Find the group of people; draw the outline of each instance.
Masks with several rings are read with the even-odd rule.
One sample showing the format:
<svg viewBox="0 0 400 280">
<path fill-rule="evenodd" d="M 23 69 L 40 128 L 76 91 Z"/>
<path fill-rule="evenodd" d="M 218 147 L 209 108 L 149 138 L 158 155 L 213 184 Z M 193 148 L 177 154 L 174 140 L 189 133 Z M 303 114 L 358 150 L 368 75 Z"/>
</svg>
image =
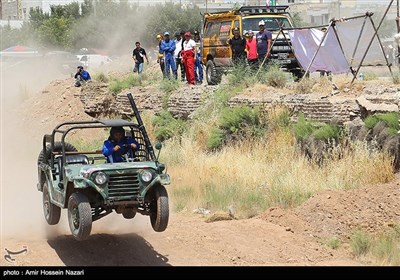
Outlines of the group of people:
<svg viewBox="0 0 400 280">
<path fill-rule="evenodd" d="M 194 31 L 194 39 L 191 39 L 191 33 L 182 31 L 179 33 L 175 33 L 175 39 L 171 39 L 170 33 L 165 31 L 163 35 L 157 35 L 158 44 L 159 50 L 157 62 L 159 63 L 164 78 L 171 79 L 171 71 L 175 80 L 178 79 L 178 68 L 180 68 L 181 81 L 186 81 L 190 84 L 201 84 L 203 81 L 203 66 L 200 57 L 201 57 L 200 50 L 200 35 L 198 31 Z"/>
<path fill-rule="evenodd" d="M 232 63 L 235 65 L 245 65 L 247 62 L 251 68 L 256 68 L 265 64 L 266 59 L 270 56 L 272 44 L 272 33 L 265 29 L 265 23 L 262 19 L 259 23 L 259 31 L 254 38 L 254 32 L 250 29 L 245 35 L 245 37 L 241 36 L 239 28 L 235 27 L 233 30 L 233 37 L 227 41 L 231 47 L 232 53 Z"/>
</svg>

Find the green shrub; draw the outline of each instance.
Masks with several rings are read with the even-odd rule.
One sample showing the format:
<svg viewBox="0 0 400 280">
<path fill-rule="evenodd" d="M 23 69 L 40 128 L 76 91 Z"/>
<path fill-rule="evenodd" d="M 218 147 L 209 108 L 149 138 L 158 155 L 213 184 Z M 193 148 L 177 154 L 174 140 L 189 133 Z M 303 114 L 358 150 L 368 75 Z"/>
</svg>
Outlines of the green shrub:
<svg viewBox="0 0 400 280">
<path fill-rule="evenodd" d="M 339 127 L 335 125 L 325 124 L 313 131 L 311 135 L 320 140 L 334 139 L 338 140 L 340 137 L 340 131 L 341 131 Z"/>
<path fill-rule="evenodd" d="M 115 95 L 119 93 L 124 89 L 127 89 L 132 87 L 133 86 L 139 85 L 139 82 L 138 77 L 131 74 L 129 74 L 129 75 L 121 80 L 117 79 L 114 79 L 110 82 L 109 87 L 111 92 Z"/>
<path fill-rule="evenodd" d="M 400 129 L 400 125 L 399 122 L 400 118 L 400 114 L 396 112 L 388 112 L 390 113 L 372 115 L 368 116 L 364 121 L 366 127 L 372 130 L 379 121 L 383 121 L 386 125 L 387 127 L 392 128 L 397 131 Z"/>
<path fill-rule="evenodd" d="M 288 109 L 286 109 L 279 113 L 277 120 L 277 123 L 279 127 L 289 127 L 291 123 L 290 114 Z"/>
<path fill-rule="evenodd" d="M 303 140 L 312 134 L 312 133 L 315 129 L 312 123 L 306 120 L 303 113 L 300 113 L 298 119 L 297 124 L 296 122 L 293 126 L 293 129 L 296 139 L 301 141 L 302 140 Z"/>
<path fill-rule="evenodd" d="M 102 72 L 98 73 L 94 75 L 94 80 L 105 83 L 108 83 L 109 81 L 109 77 L 108 79 L 107 75 Z"/>
<path fill-rule="evenodd" d="M 267 84 L 274 87 L 283 88 L 287 83 L 290 77 L 289 73 L 282 70 L 280 68 L 278 65 L 273 65 L 273 64 L 268 66 L 268 70 L 265 74 L 265 80 Z M 262 71 L 261 70 L 259 74 L 263 75 Z M 262 83 L 262 79 L 259 78 L 259 79 Z"/>
<path fill-rule="evenodd" d="M 374 245 L 372 250 L 373 254 L 383 261 L 388 264 L 395 265 L 400 265 L 400 226 L 397 225 L 396 227 L 378 237 Z"/>
<path fill-rule="evenodd" d="M 248 137 L 258 137 L 263 135 L 266 130 L 266 126 L 260 123 L 260 112 L 259 108 L 251 108 L 246 106 L 233 107 L 235 108 L 226 107 L 222 109 L 218 121 L 218 129 L 212 130 L 207 140 L 207 144 L 208 148 L 215 149 L 220 147 L 224 142 L 228 142 L 242 140 Z"/>
<path fill-rule="evenodd" d="M 313 91 L 312 90 L 313 86 L 316 84 L 316 80 L 307 77 L 303 79 L 296 83 L 296 85 L 295 89 L 297 93 L 302 94 L 308 94 Z"/>
<path fill-rule="evenodd" d="M 379 121 L 378 117 L 375 115 L 369 115 L 371 116 L 367 116 L 367 118 L 365 118 L 364 122 L 365 126 L 369 129 L 373 129 L 375 126 Z"/>
<path fill-rule="evenodd" d="M 303 113 L 299 113 L 298 122 L 293 125 L 293 129 L 296 139 L 301 141 L 305 139 L 310 136 L 312 136 L 319 140 L 324 140 L 333 139 L 337 140 L 340 138 L 342 130 L 339 126 L 335 125 L 328 124 L 322 123 L 318 123 L 306 120 Z"/>
<path fill-rule="evenodd" d="M 221 112 L 220 119 L 220 127 L 228 131 L 236 134 L 239 130 L 245 126 L 249 126 L 253 125 L 255 126 L 259 125 L 259 108 L 253 109 L 246 106 L 238 106 L 240 107 L 228 108 L 224 108 Z"/>
<path fill-rule="evenodd" d="M 232 68 L 227 77 L 228 79 L 228 86 L 231 87 L 236 87 L 241 84 L 245 84 L 250 85 L 254 84 L 256 81 L 255 77 L 254 77 L 252 72 L 249 70 L 247 66 L 243 64 L 244 65 L 239 65 L 232 67 Z"/>
<path fill-rule="evenodd" d="M 178 80 L 172 79 L 164 79 L 161 81 L 160 88 L 162 92 L 169 94 L 175 91 L 179 88 L 181 84 Z"/>
<path fill-rule="evenodd" d="M 350 245 L 352 249 L 352 251 L 355 256 L 359 256 L 364 255 L 369 252 L 371 245 L 371 239 L 369 235 L 365 232 L 361 230 L 356 230 L 352 235 L 350 238 Z"/>
<path fill-rule="evenodd" d="M 156 139 L 160 141 L 164 141 L 175 136 L 182 135 L 186 128 L 186 122 L 180 119 L 175 119 L 170 112 L 166 111 L 161 111 L 160 114 L 153 119 L 153 124 L 155 127 L 155 135 Z"/>
<path fill-rule="evenodd" d="M 396 130 L 399 130 L 400 128 L 399 119 L 400 121 L 400 114 L 395 112 L 391 112 L 389 113 L 383 114 L 379 114 L 377 115 L 378 119 L 383 121 L 389 128 L 392 128 Z"/>
<path fill-rule="evenodd" d="M 207 148 L 210 150 L 214 150 L 219 148 L 222 146 L 224 139 L 224 131 L 218 128 L 213 128 L 210 132 L 210 133 L 207 139 Z"/>
<path fill-rule="evenodd" d="M 330 238 L 327 242 L 327 246 L 333 249 L 335 249 L 339 248 L 339 247 L 341 243 L 340 239 L 335 236 L 335 237 Z"/>
</svg>

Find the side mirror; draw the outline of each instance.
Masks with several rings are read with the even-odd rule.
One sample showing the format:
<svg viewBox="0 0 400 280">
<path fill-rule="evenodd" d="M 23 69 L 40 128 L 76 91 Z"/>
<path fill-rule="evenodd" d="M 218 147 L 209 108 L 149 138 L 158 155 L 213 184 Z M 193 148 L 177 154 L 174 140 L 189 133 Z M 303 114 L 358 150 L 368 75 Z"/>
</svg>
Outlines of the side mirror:
<svg viewBox="0 0 400 280">
<path fill-rule="evenodd" d="M 159 150 L 163 147 L 162 146 L 161 142 L 157 142 L 155 145 L 155 149 Z"/>
</svg>

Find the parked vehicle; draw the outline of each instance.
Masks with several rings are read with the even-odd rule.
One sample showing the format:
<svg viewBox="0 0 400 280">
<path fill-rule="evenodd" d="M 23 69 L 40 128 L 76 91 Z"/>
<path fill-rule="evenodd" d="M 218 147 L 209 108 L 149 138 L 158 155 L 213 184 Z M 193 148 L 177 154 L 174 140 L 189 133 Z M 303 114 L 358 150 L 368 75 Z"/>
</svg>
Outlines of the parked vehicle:
<svg viewBox="0 0 400 280">
<path fill-rule="evenodd" d="M 238 27 L 241 33 L 244 34 L 251 29 L 256 36 L 259 29 L 258 24 L 262 19 L 265 23 L 265 29 L 272 33 L 273 44 L 271 54 L 270 61 L 279 64 L 284 69 L 292 73 L 297 77 L 301 77 L 304 72 L 293 53 L 287 31 L 279 32 L 281 27 L 284 29 L 293 27 L 293 21 L 290 15 L 286 10 L 289 6 L 275 6 L 271 7 L 261 6 L 244 6 L 236 10 L 225 12 L 209 13 L 205 14 L 202 35 L 202 60 L 204 65 L 206 65 L 206 75 L 207 83 L 213 85 L 220 83 L 222 75 L 232 66 L 232 52 L 227 40 L 232 37 L 232 32 L 233 28 Z"/>
<path fill-rule="evenodd" d="M 62 73 L 71 75 L 75 74 L 76 70 L 78 66 L 84 66 L 84 64 L 78 60 L 76 56 L 69 52 L 63 51 L 53 51 L 46 53 L 44 56 L 46 63 L 55 66 Z"/>
<path fill-rule="evenodd" d="M 96 54 L 86 54 L 82 55 L 77 55 L 78 60 L 84 65 L 84 67 L 89 69 L 98 68 L 104 65 L 112 62 L 111 58 L 107 56 Z"/>
<path fill-rule="evenodd" d="M 38 182 L 37 187 L 43 194 L 43 206 L 45 219 L 49 225 L 55 225 L 59 223 L 61 210 L 67 207 L 69 226 L 72 234 L 77 241 L 84 240 L 89 237 L 93 222 L 115 211 L 127 219 L 133 219 L 137 213 L 150 217 L 152 228 L 157 232 L 162 232 L 167 228 L 169 217 L 168 195 L 165 186 L 170 184 L 170 177 L 165 171 L 165 165 L 159 162 L 155 154 L 136 106 L 131 94 L 129 92 L 128 97 L 131 103 L 136 118 L 136 122 L 119 119 L 79 121 L 69 121 L 57 125 L 50 134 L 44 135 L 42 149 L 38 157 Z M 66 142 L 71 135 L 75 135 L 80 131 L 87 131 L 86 135 L 91 135 L 95 129 L 102 130 L 122 126 L 140 145 L 140 149 L 135 151 L 133 158 L 126 156 L 123 162 L 108 163 L 101 150 L 79 150 L 69 142 Z M 157 143 L 155 148 L 160 151 L 162 143 Z"/>
</svg>

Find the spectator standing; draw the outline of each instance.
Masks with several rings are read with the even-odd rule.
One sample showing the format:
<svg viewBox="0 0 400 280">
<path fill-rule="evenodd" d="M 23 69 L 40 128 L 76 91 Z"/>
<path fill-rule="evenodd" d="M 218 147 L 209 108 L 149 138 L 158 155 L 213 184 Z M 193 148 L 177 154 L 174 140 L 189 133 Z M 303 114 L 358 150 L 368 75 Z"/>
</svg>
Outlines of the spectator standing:
<svg viewBox="0 0 400 280">
<path fill-rule="evenodd" d="M 255 38 L 254 37 L 254 32 L 251 30 L 249 30 L 248 33 L 248 38 L 246 42 L 247 58 L 250 69 L 255 69 L 258 65 L 258 64 L 257 43 Z"/>
<path fill-rule="evenodd" d="M 163 40 L 163 36 L 160 34 L 158 34 L 156 38 L 157 38 L 158 42 L 158 47 L 159 49 L 157 57 L 157 63 L 159 63 L 162 74 L 165 79 L 165 67 L 164 54 L 161 53 L 161 44 Z"/>
<path fill-rule="evenodd" d="M 240 29 L 236 26 L 233 30 L 233 32 L 234 36 L 228 40 L 229 45 L 231 46 L 232 54 L 232 62 L 234 66 L 245 65 L 246 53 L 245 54 L 246 46 L 246 39 L 243 38 L 240 34 Z"/>
<path fill-rule="evenodd" d="M 259 23 L 259 31 L 256 36 L 257 44 L 257 48 L 258 58 L 261 67 L 264 63 L 265 59 L 269 57 L 271 49 L 272 43 L 272 33 L 266 30 L 265 29 L 265 23 L 262 19 Z"/>
<path fill-rule="evenodd" d="M 165 32 L 164 35 L 164 39 L 161 44 L 160 51 L 160 52 L 164 54 L 165 66 L 165 77 L 169 79 L 170 79 L 170 67 L 171 69 L 175 79 L 177 79 L 177 69 L 175 63 L 174 53 L 176 48 L 176 45 L 174 40 L 170 40 L 170 36 L 169 32 Z"/>
<path fill-rule="evenodd" d="M 196 55 L 194 65 L 194 71 L 195 79 L 197 84 L 202 84 L 203 78 L 203 67 L 201 59 L 201 40 L 200 35 L 198 31 L 195 31 L 194 34 L 194 40 L 196 44 Z"/>
<path fill-rule="evenodd" d="M 178 71 L 178 67 L 180 68 L 181 76 L 181 80 L 184 81 L 185 81 L 185 71 L 184 66 L 182 62 L 182 55 L 183 39 L 181 35 L 181 33 L 176 33 L 175 36 L 176 37 L 175 44 L 176 48 L 175 49 L 174 56 L 176 64 L 177 71 Z"/>
<path fill-rule="evenodd" d="M 137 42 L 135 43 L 136 47 L 133 51 L 132 55 L 135 65 L 134 69 L 137 69 L 139 79 L 139 83 L 141 83 L 142 79 L 142 75 L 144 64 L 144 59 L 145 57 L 148 65 L 149 63 L 148 57 L 145 50 L 140 46 L 140 42 Z"/>
<path fill-rule="evenodd" d="M 191 33 L 186 31 L 185 36 L 185 40 L 183 43 L 183 49 L 182 53 L 183 61 L 185 68 L 186 78 L 188 83 L 194 85 L 196 81 L 195 79 L 194 70 L 194 63 L 196 51 L 196 45 L 195 41 L 191 39 Z"/>
</svg>

